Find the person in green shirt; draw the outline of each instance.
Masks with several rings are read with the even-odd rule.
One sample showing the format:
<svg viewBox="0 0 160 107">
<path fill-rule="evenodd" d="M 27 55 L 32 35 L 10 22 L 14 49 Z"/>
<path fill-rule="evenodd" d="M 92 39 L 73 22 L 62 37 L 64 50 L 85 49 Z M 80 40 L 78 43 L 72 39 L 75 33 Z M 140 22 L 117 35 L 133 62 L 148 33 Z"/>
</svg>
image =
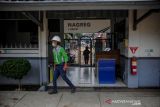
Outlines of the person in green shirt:
<svg viewBox="0 0 160 107">
<path fill-rule="evenodd" d="M 75 87 L 71 82 L 66 75 L 66 71 L 68 67 L 67 65 L 68 59 L 68 58 L 67 54 L 63 47 L 60 46 L 61 40 L 59 36 L 54 36 L 51 41 L 52 41 L 53 51 L 54 68 L 54 72 L 53 75 L 54 73 L 53 82 L 53 88 L 50 92 L 49 90 L 49 94 L 56 94 L 57 92 L 57 80 L 60 75 L 64 81 L 69 85 L 71 89 L 71 93 L 74 93 L 76 89 Z"/>
</svg>

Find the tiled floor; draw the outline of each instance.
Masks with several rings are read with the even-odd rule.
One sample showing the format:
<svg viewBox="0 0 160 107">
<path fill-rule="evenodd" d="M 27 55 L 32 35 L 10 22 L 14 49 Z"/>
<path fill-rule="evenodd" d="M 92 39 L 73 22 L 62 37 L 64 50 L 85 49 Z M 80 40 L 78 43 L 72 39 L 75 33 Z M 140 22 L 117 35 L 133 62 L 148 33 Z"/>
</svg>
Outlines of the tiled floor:
<svg viewBox="0 0 160 107">
<path fill-rule="evenodd" d="M 98 81 L 97 77 L 95 75 L 95 68 L 93 67 L 70 67 L 67 71 L 67 75 L 68 77 L 72 82 L 75 86 L 82 87 L 126 87 L 126 86 L 122 81 L 121 79 L 117 79 L 116 82 L 117 83 L 111 84 L 99 84 Z M 61 77 L 59 77 L 58 80 L 57 85 L 60 86 L 67 86 L 67 84 L 63 81 Z M 50 83 L 49 86 L 52 86 L 52 83 Z"/>
</svg>

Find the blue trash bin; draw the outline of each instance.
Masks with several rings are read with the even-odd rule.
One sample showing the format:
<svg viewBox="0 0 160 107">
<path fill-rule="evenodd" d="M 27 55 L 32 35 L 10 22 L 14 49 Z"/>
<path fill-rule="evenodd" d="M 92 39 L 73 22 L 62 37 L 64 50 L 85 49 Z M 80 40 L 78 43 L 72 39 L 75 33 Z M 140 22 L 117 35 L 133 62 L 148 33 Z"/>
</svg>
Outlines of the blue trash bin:
<svg viewBox="0 0 160 107">
<path fill-rule="evenodd" d="M 115 69 L 116 60 L 114 59 L 100 59 L 98 62 L 98 72 L 99 84 L 112 84 L 116 82 L 115 71 L 116 67 Z"/>
</svg>

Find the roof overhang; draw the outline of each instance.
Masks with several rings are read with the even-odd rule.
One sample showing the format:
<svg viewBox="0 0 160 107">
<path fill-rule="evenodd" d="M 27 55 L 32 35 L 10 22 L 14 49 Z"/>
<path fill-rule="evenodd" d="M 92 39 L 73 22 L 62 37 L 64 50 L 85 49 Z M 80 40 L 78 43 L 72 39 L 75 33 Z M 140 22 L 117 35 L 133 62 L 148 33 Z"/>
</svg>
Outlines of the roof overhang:
<svg viewBox="0 0 160 107">
<path fill-rule="evenodd" d="M 54 1 L 37 1 L 39 2 L 34 1 L 30 2 L 24 1 L 17 1 L 19 2 L 11 1 L 10 2 L 4 1 L 0 1 L 0 11 L 32 11 L 55 10 L 104 10 L 123 9 L 121 10 L 126 9 L 160 9 L 160 1 L 153 1 L 149 0 L 145 1 L 129 0 L 122 0 L 124 1 L 116 0 L 90 0 L 92 1 L 84 0 L 80 0 L 76 2 L 74 2 L 71 0 L 63 1 L 65 0 L 58 1 L 60 0 L 56 0 Z M 61 2 L 62 1 L 64 2 Z"/>
</svg>

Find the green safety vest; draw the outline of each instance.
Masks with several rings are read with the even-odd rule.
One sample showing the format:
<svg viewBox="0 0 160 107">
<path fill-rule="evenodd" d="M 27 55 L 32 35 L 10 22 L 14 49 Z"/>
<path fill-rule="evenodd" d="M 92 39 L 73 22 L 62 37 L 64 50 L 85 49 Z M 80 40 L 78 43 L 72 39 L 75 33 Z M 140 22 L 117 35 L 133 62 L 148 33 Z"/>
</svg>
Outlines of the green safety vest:
<svg viewBox="0 0 160 107">
<path fill-rule="evenodd" d="M 58 47 L 53 49 L 53 55 L 54 59 L 53 57 L 54 61 L 54 64 L 58 64 L 67 63 L 68 62 L 68 58 L 67 54 L 64 49 L 63 47 L 59 46 Z"/>
</svg>

